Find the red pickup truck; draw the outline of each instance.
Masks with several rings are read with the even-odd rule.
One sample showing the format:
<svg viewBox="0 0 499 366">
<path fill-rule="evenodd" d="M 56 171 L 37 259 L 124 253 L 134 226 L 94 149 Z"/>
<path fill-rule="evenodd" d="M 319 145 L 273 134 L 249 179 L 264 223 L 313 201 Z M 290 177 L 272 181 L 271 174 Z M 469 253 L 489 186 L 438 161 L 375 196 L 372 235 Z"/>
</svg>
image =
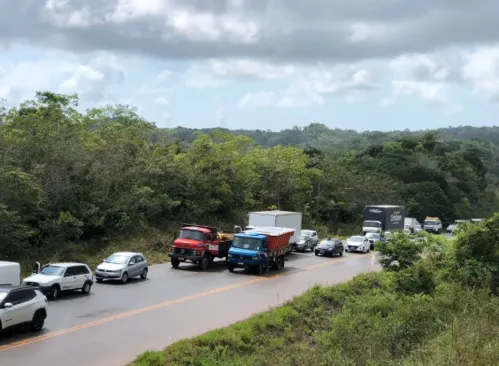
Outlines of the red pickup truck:
<svg viewBox="0 0 499 366">
<path fill-rule="evenodd" d="M 229 250 L 232 244 L 233 234 L 230 234 L 218 232 L 217 228 L 202 225 L 192 224 L 183 224 L 174 242 L 169 254 L 171 262 L 173 268 L 178 268 L 181 262 L 189 262 L 197 264 L 200 269 L 206 269 L 211 262 L 216 258 L 227 258 Z"/>
</svg>

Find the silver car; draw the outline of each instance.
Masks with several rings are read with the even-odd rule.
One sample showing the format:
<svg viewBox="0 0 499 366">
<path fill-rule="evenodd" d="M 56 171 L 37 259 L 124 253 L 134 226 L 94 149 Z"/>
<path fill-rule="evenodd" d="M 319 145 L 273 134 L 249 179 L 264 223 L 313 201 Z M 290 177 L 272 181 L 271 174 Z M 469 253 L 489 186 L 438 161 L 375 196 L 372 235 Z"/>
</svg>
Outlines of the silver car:
<svg viewBox="0 0 499 366">
<path fill-rule="evenodd" d="M 113 254 L 106 259 L 99 265 L 97 266 L 95 274 L 96 281 L 100 283 L 104 280 L 119 280 L 123 283 L 125 283 L 131 278 L 140 276 L 143 280 L 147 278 L 148 270 L 148 263 L 143 254 L 134 252 L 118 252 Z"/>
<path fill-rule="evenodd" d="M 301 230 L 300 237 L 299 241 L 296 244 L 294 249 L 297 251 L 304 251 L 308 249 L 309 249 L 313 252 L 315 248 L 318 244 L 318 236 L 316 231 L 312 230 Z"/>
</svg>

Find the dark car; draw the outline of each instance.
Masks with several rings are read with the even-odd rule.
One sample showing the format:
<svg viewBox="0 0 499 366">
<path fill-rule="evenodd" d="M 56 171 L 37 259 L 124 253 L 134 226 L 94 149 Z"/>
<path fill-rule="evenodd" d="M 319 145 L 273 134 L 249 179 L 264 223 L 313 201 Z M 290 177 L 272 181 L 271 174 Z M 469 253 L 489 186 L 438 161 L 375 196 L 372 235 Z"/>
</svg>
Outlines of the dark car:
<svg viewBox="0 0 499 366">
<path fill-rule="evenodd" d="M 324 240 L 315 248 L 315 255 L 317 256 L 321 255 L 326 256 L 330 256 L 332 257 L 337 255 L 342 256 L 344 251 L 344 246 L 341 240 L 339 239 L 333 238 L 329 238 Z"/>
</svg>

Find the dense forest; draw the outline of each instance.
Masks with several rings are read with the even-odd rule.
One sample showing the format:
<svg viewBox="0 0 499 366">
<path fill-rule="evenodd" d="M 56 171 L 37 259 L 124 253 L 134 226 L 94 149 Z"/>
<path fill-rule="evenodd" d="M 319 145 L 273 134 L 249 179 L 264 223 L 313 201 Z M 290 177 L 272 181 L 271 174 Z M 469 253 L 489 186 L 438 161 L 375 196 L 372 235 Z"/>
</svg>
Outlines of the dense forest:
<svg viewBox="0 0 499 366">
<path fill-rule="evenodd" d="M 27 101 L 16 107 L 0 111 L 0 249 L 5 259 L 29 258 L 32 253 L 77 246 L 83 248 L 90 243 L 104 243 L 108 238 L 153 229 L 169 229 L 183 221 L 194 221 L 230 228 L 235 224 L 244 224 L 248 211 L 275 208 L 304 212 L 305 225 L 336 233 L 357 232 L 364 204 L 404 204 L 408 215 L 421 219 L 428 215 L 440 216 L 445 224 L 457 218 L 491 216 L 499 206 L 497 193 L 499 170 L 499 128 L 455 128 L 436 131 L 383 133 L 331 130 L 320 124 L 280 132 L 171 129 L 159 129 L 139 116 L 134 108 L 122 105 L 110 106 L 78 112 L 78 96 L 38 92 L 35 99 Z"/>
</svg>

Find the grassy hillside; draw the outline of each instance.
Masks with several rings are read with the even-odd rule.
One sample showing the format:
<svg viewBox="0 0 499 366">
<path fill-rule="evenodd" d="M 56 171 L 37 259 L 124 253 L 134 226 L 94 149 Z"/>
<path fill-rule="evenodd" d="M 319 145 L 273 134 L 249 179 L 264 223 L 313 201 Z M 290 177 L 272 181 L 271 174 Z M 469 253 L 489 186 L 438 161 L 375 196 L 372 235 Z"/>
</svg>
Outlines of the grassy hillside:
<svg viewBox="0 0 499 366">
<path fill-rule="evenodd" d="M 216 330 L 194 338 L 179 341 L 159 352 L 147 352 L 139 356 L 132 365 L 137 366 L 202 366 L 215 365 L 238 366 L 339 365 L 496 365 L 499 359 L 499 301 L 496 296 L 499 264 L 498 254 L 484 256 L 485 253 L 499 253 L 499 242 L 490 240 L 499 234 L 499 214 L 486 223 L 471 228 L 452 241 L 425 235 L 416 242 L 412 242 L 402 235 L 378 248 L 383 256 L 384 272 L 360 275 L 347 284 L 331 287 L 315 287 L 283 306 L 222 329 Z M 400 265 L 392 266 L 395 259 Z"/>
</svg>

